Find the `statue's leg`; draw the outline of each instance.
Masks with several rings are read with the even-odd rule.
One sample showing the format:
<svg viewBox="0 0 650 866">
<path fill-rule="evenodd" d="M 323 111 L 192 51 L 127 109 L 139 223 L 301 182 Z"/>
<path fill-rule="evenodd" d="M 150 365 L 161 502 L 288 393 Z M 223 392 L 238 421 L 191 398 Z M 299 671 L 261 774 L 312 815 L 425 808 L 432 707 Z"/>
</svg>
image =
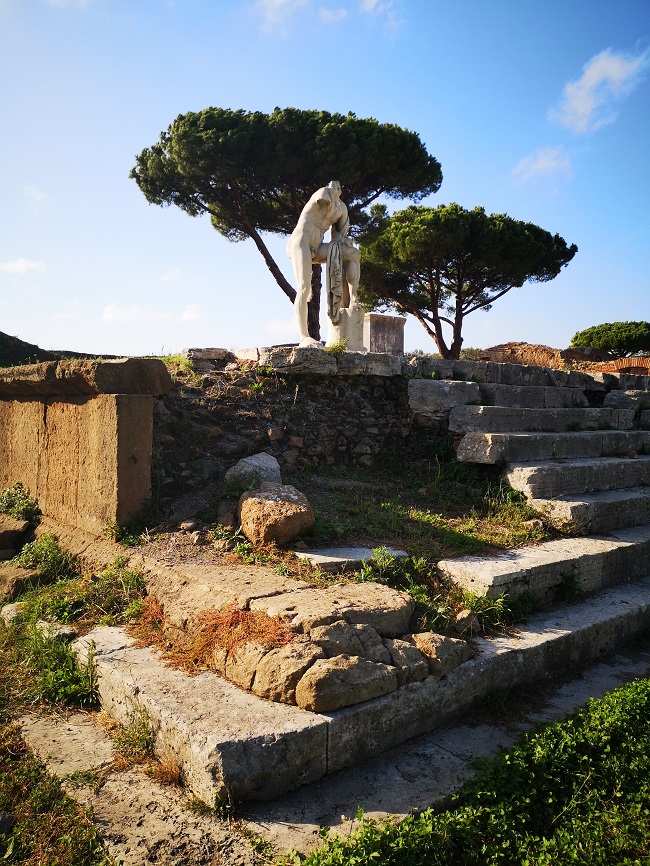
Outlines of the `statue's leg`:
<svg viewBox="0 0 650 866">
<path fill-rule="evenodd" d="M 350 246 L 344 249 L 343 258 L 345 279 L 347 284 L 349 295 L 348 307 L 355 308 L 359 306 L 358 297 L 358 290 L 360 279 L 360 252 L 356 247 Z"/>
<path fill-rule="evenodd" d="M 290 251 L 296 282 L 297 293 L 294 303 L 294 307 L 300 338 L 300 346 L 319 345 L 321 344 L 309 336 L 308 327 L 308 304 L 311 298 L 312 254 L 307 242 L 304 240 L 298 244 L 292 245 Z"/>
</svg>

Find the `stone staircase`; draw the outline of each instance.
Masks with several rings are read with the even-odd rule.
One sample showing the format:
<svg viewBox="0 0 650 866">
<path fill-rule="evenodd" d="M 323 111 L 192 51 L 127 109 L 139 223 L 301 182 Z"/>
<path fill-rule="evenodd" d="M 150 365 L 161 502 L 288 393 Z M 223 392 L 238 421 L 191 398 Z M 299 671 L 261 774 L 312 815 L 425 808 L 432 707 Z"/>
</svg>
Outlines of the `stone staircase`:
<svg viewBox="0 0 650 866">
<path fill-rule="evenodd" d="M 491 596 L 506 594 L 514 599 L 525 594 L 540 602 L 597 591 L 607 586 L 638 580 L 650 574 L 650 431 L 638 428 L 647 426 L 647 407 L 650 402 L 650 377 L 601 375 L 593 378 L 582 374 L 581 388 L 570 374 L 520 368 L 521 384 L 513 364 L 511 383 L 477 382 L 481 401 L 489 405 L 454 405 L 449 412 L 449 430 L 460 439 L 456 453 L 459 461 L 483 464 L 503 464 L 503 477 L 554 523 L 580 535 L 486 557 L 467 556 L 439 563 L 442 572 L 466 589 Z M 543 384 L 544 376 L 556 379 L 555 385 Z"/>
</svg>

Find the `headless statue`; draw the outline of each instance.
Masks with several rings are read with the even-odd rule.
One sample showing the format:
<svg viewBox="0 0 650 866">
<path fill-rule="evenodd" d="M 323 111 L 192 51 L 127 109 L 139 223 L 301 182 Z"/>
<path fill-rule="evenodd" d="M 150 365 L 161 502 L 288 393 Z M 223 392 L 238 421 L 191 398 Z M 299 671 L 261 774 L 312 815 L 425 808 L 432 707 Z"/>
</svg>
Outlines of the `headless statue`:
<svg viewBox="0 0 650 866">
<path fill-rule="evenodd" d="M 297 293 L 294 304 L 300 337 L 300 347 L 321 346 L 319 342 L 308 335 L 308 304 L 312 295 L 312 264 L 327 263 L 327 287 L 328 315 L 333 323 L 338 324 L 341 308 L 358 308 L 357 296 L 360 274 L 360 253 L 347 236 L 349 229 L 349 219 L 346 205 L 340 200 L 341 190 L 339 181 L 332 181 L 313 194 L 301 212 L 298 222 L 287 243 L 287 254 L 291 258 L 297 285 Z M 324 242 L 324 235 L 331 228 L 331 242 Z"/>
</svg>

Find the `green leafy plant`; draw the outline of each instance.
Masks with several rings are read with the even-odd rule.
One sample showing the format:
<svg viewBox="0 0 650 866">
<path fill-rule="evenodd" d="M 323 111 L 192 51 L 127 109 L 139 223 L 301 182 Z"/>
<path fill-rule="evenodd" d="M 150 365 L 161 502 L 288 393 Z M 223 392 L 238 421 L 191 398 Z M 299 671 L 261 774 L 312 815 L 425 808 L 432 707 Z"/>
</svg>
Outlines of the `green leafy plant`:
<svg viewBox="0 0 650 866">
<path fill-rule="evenodd" d="M 325 351 L 329 354 L 335 357 L 339 357 L 346 353 L 348 344 L 348 340 L 345 338 L 341 338 L 335 342 L 330 345 L 325 347 Z"/>
<path fill-rule="evenodd" d="M 0 493 L 0 512 L 8 515 L 17 519 L 27 520 L 32 523 L 36 522 L 41 512 L 35 499 L 31 497 L 29 489 L 20 482 L 16 482 Z"/>
<path fill-rule="evenodd" d="M 44 533 L 41 537 L 32 542 L 25 544 L 20 553 L 14 558 L 13 562 L 20 567 L 39 570 L 46 579 L 52 581 L 65 577 L 69 577 L 78 573 L 78 569 L 71 555 L 60 547 L 57 537 L 51 533 Z"/>
<path fill-rule="evenodd" d="M 143 542 L 142 535 L 134 532 L 122 526 L 115 521 L 106 521 L 103 525 L 101 529 L 102 534 L 109 539 L 126 547 L 139 547 Z"/>
</svg>

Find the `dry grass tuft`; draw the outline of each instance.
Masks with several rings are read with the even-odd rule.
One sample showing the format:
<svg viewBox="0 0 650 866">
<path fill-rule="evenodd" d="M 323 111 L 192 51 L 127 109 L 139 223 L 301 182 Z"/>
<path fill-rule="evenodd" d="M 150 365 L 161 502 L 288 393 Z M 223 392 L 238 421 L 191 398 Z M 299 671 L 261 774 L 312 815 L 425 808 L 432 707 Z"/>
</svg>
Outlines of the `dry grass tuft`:
<svg viewBox="0 0 650 866">
<path fill-rule="evenodd" d="M 130 636 L 136 638 L 138 646 L 156 646 L 164 649 L 164 609 L 161 603 L 153 596 L 147 596 L 144 600 L 141 615 L 127 626 L 127 631 Z"/>
<path fill-rule="evenodd" d="M 151 763 L 148 769 L 148 773 L 159 783 L 166 786 L 173 785 L 181 785 L 182 779 L 182 773 L 179 765 L 173 758 L 165 761 Z"/>
</svg>

